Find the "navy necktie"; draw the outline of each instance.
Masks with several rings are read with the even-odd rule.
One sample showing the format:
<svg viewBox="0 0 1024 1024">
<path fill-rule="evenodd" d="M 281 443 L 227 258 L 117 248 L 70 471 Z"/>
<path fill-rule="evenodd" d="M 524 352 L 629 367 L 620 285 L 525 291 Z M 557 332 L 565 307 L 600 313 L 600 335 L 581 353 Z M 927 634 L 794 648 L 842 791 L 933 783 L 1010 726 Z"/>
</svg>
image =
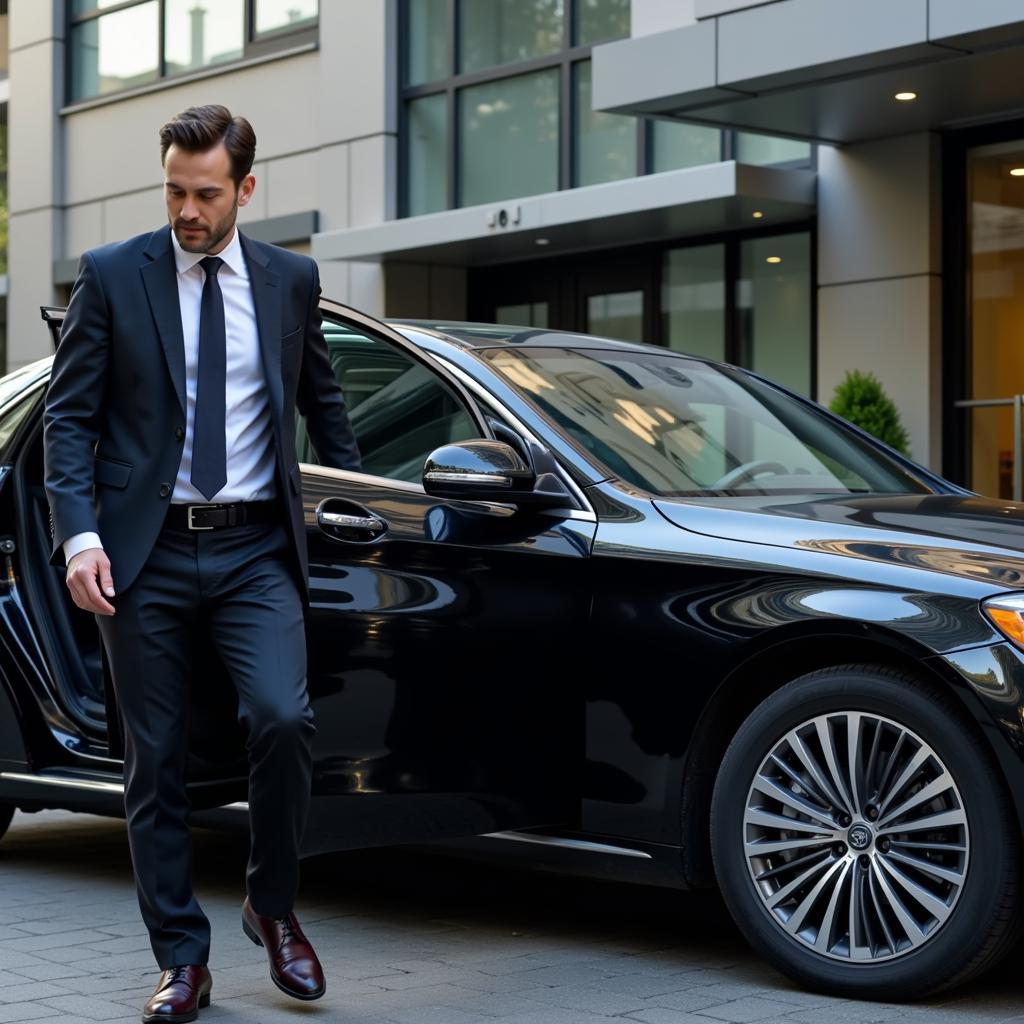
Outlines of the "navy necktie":
<svg viewBox="0 0 1024 1024">
<path fill-rule="evenodd" d="M 201 260 L 200 264 L 206 274 L 201 300 L 199 335 L 197 391 L 192 443 L 191 482 L 209 500 L 226 484 L 226 433 L 225 410 L 226 372 L 226 337 L 223 298 L 217 275 L 223 262 L 219 257 L 211 256 Z"/>
</svg>

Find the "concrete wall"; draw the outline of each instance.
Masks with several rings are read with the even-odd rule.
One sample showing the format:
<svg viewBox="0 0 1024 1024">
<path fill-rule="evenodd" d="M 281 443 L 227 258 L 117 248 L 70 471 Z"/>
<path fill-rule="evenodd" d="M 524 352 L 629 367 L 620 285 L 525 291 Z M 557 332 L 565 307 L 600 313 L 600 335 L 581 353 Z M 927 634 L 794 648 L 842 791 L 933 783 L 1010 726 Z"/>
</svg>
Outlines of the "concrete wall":
<svg viewBox="0 0 1024 1024">
<path fill-rule="evenodd" d="M 823 146 L 819 152 L 818 363 L 818 398 L 826 405 L 846 369 L 872 370 L 881 380 L 898 407 L 910 435 L 913 458 L 936 469 L 941 467 L 941 284 L 939 147 L 937 135 L 925 133 L 837 149 Z"/>
<path fill-rule="evenodd" d="M 88 248 L 150 230 L 165 222 L 157 132 L 162 122 L 191 104 L 220 102 L 251 120 L 257 135 L 256 190 L 252 204 L 240 211 L 239 224 L 313 209 L 319 211 L 320 231 L 377 222 L 394 216 L 397 143 L 396 0 L 331 0 L 320 5 L 320 49 L 211 75 L 186 83 L 162 85 L 139 95 L 58 114 L 64 102 L 64 2 L 60 0 L 11 0 L 10 209 L 9 369 L 48 352 L 49 341 L 39 326 L 38 305 L 58 300 L 51 284 L 53 261 L 75 258 Z M 383 271 L 375 265 L 334 263 L 320 267 L 325 295 L 378 314 L 383 312 Z"/>
</svg>

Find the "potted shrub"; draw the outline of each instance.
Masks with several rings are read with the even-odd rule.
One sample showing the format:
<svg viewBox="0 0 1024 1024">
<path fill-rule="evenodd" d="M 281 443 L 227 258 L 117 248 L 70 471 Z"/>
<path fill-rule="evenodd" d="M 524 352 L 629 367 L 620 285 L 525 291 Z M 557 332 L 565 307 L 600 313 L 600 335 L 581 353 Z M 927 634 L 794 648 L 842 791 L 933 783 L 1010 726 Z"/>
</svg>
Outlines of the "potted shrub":
<svg viewBox="0 0 1024 1024">
<path fill-rule="evenodd" d="M 841 416 L 903 454 L 909 456 L 909 438 L 902 424 L 899 412 L 892 400 L 886 394 L 881 383 L 874 374 L 855 370 L 847 372 L 836 389 L 829 407 L 831 411 Z"/>
</svg>

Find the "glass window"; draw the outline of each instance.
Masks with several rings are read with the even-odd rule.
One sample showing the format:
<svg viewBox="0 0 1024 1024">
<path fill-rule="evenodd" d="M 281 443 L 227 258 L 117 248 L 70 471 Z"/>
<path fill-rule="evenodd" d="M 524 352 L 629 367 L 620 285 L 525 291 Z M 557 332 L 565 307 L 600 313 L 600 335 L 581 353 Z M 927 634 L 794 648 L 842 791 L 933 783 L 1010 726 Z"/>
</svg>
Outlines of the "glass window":
<svg viewBox="0 0 1024 1024">
<path fill-rule="evenodd" d="M 620 340 L 635 341 L 643 340 L 643 292 L 639 290 L 587 295 L 587 321 L 585 329 L 587 333 Z"/>
<path fill-rule="evenodd" d="M 7 274 L 8 234 L 8 177 L 7 164 L 8 104 L 4 103 L 0 105 L 0 274 Z M 0 366 L 5 365 L 0 361 Z"/>
<path fill-rule="evenodd" d="M 725 247 L 723 243 L 670 250 L 665 254 L 662 272 L 661 305 L 663 336 L 670 349 L 717 360 L 725 359 L 725 310 L 726 302 Z"/>
<path fill-rule="evenodd" d="M 563 0 L 474 0 L 460 5 L 459 50 L 462 71 L 472 71 L 517 61 L 521 61 L 554 53 L 562 48 L 564 21 Z"/>
<path fill-rule="evenodd" d="M 72 55 L 72 93 L 75 98 L 102 95 L 151 82 L 159 78 L 159 5 L 155 0 L 108 14 L 73 26 L 71 35 Z"/>
<path fill-rule="evenodd" d="M 739 351 L 738 362 L 805 395 L 811 392 L 811 347 L 810 238 L 806 232 L 796 234 L 747 239 L 740 244 L 740 275 L 736 285 L 737 327 Z"/>
<path fill-rule="evenodd" d="M 80 100 L 122 91 L 157 81 L 163 76 L 171 76 L 291 47 L 314 38 L 319 8 L 318 0 L 70 0 L 68 35 L 70 51 L 69 99 Z M 304 35 L 292 35 L 295 29 L 307 30 Z M 0 15 L 7 6 L 0 0 Z"/>
<path fill-rule="evenodd" d="M 447 148 L 447 96 L 443 92 L 414 100 L 408 104 L 407 142 L 408 152 L 406 191 L 407 213 L 413 215 L 435 212 L 448 207 Z"/>
<path fill-rule="evenodd" d="M 500 305 L 495 307 L 494 320 L 496 324 L 515 326 L 524 326 L 544 328 L 549 327 L 549 308 L 547 302 L 540 302 Z"/>
<path fill-rule="evenodd" d="M 721 130 L 707 126 L 687 124 L 658 119 L 652 122 L 652 171 L 657 172 L 686 168 L 721 161 Z"/>
<path fill-rule="evenodd" d="M 71 11 L 73 16 L 83 15 L 97 10 L 101 10 L 119 4 L 123 0 L 72 0 Z"/>
<path fill-rule="evenodd" d="M 203 0 L 202 4 L 195 0 L 165 0 L 165 74 L 172 74 L 226 61 L 239 59 L 243 56 L 245 15 L 244 0 Z"/>
<path fill-rule="evenodd" d="M 310 27 L 315 23 L 318 17 L 318 0 L 255 0 L 255 34 L 260 36 L 270 33 Z"/>
<path fill-rule="evenodd" d="M 484 351 L 483 355 L 539 412 L 614 475 L 653 494 L 715 497 L 772 494 L 920 493 L 926 488 L 898 464 L 819 410 L 741 372 L 654 350 L 642 353 L 605 350 L 503 347 Z"/>
<path fill-rule="evenodd" d="M 630 35 L 631 0 L 576 0 L 575 11 L 575 40 L 578 45 L 587 45 L 613 39 L 626 37 Z"/>
<path fill-rule="evenodd" d="M 408 84 L 415 85 L 443 78 L 448 75 L 450 62 L 448 40 L 448 0 L 407 0 L 406 6 L 407 28 L 405 37 L 408 42 L 407 55 L 406 80 Z"/>
<path fill-rule="evenodd" d="M 459 167 L 461 188 L 460 205 L 466 206 L 514 197 L 554 191 L 558 188 L 558 152 L 559 122 L 558 101 L 559 71 L 552 69 L 463 89 L 459 94 Z"/>
<path fill-rule="evenodd" d="M 588 185 L 636 176 L 637 166 L 637 140 L 635 119 L 630 116 L 592 110 L 592 68 L 590 60 L 575 64 L 575 88 L 576 162 L 573 178 L 574 185 Z"/>
<path fill-rule="evenodd" d="M 426 458 L 434 449 L 448 443 L 481 436 L 471 416 L 447 386 L 426 367 L 380 339 L 325 320 L 323 327 L 331 364 L 344 395 L 365 473 L 419 483 Z M 297 452 L 299 461 L 314 464 L 318 461 L 301 419 L 297 414 Z"/>
<path fill-rule="evenodd" d="M 809 163 L 811 158 L 811 143 L 751 133 L 737 132 L 735 138 L 735 159 L 740 162 L 758 165 L 765 165 L 785 163 Z"/>
</svg>

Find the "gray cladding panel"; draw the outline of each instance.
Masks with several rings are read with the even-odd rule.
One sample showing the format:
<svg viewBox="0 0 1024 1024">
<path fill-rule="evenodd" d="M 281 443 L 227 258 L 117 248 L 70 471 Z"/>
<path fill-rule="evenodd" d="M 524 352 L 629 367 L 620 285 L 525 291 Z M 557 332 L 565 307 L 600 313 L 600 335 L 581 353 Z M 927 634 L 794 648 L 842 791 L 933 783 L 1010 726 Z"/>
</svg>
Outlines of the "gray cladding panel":
<svg viewBox="0 0 1024 1024">
<path fill-rule="evenodd" d="M 643 111 L 645 100 L 685 96 L 688 104 L 722 98 L 724 93 L 715 86 L 715 22 L 709 22 L 622 40 L 595 47 L 593 51 L 593 107 L 597 110 L 614 110 L 628 106 L 632 112 Z"/>
<path fill-rule="evenodd" d="M 778 86 L 791 79 L 808 79 L 807 69 L 827 65 L 827 75 L 856 71 L 926 54 L 929 49 L 927 0 L 816 0 L 789 0 L 747 10 L 718 18 L 718 86 Z"/>
<path fill-rule="evenodd" d="M 929 36 L 931 40 L 962 46 L 990 45 L 1017 41 L 1024 38 L 1024 3 L 1017 0 L 929 0 Z"/>
</svg>

